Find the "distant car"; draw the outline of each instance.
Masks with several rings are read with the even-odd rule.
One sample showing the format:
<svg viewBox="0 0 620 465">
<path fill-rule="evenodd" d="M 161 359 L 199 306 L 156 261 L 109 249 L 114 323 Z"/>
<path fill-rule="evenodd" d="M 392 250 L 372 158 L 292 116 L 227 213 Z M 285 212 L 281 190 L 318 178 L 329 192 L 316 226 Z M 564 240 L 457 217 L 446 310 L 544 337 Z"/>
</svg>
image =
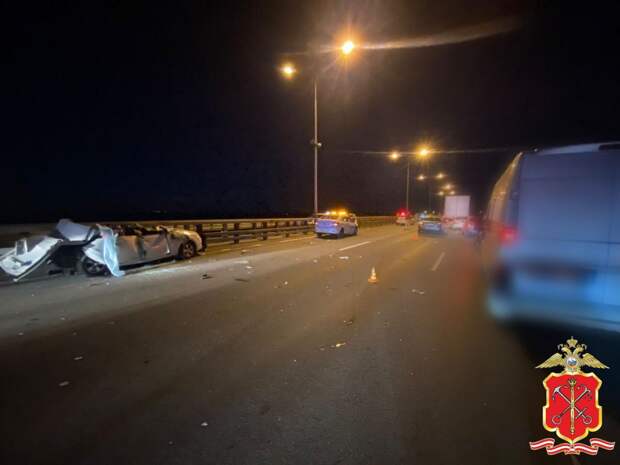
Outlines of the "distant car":
<svg viewBox="0 0 620 465">
<path fill-rule="evenodd" d="M 411 224 L 412 222 L 412 217 L 411 213 L 404 210 L 402 210 L 397 213 L 396 218 L 396 223 L 397 225 L 406 226 Z"/>
<path fill-rule="evenodd" d="M 347 235 L 357 235 L 358 231 L 358 225 L 356 215 L 344 211 L 332 212 L 327 212 L 324 214 L 320 215 L 315 224 L 315 232 L 317 237 L 328 236 L 333 236 L 341 238 Z"/>
<path fill-rule="evenodd" d="M 443 223 L 441 217 L 428 215 L 424 218 L 418 222 L 418 232 L 421 234 L 443 234 L 445 231 Z"/>
<path fill-rule="evenodd" d="M 479 235 L 481 230 L 481 222 L 479 218 L 474 216 L 470 216 L 464 223 L 462 230 L 463 235 L 467 237 L 474 237 Z"/>
<path fill-rule="evenodd" d="M 489 277 L 488 305 L 492 314 L 501 319 L 545 319 L 596 326 L 620 330 L 620 180 L 620 142 L 569 146 L 524 152 L 517 155 L 497 182 L 491 195 L 480 241 L 480 249 L 485 269 Z"/>
<path fill-rule="evenodd" d="M 455 218 L 451 221 L 450 228 L 451 230 L 462 231 L 464 227 L 467 220 L 467 218 L 466 218 L 458 217 L 460 218 Z"/>
</svg>

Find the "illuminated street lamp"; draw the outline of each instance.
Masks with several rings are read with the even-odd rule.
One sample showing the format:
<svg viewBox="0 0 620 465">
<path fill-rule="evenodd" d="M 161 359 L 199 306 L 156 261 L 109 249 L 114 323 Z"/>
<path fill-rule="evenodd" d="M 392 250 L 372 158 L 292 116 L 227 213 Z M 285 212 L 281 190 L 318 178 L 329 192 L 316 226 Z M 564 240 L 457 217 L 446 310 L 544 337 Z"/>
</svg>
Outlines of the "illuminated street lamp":
<svg viewBox="0 0 620 465">
<path fill-rule="evenodd" d="M 295 66 L 291 63 L 285 63 L 280 67 L 280 71 L 283 76 L 287 79 L 292 79 L 295 74 L 296 74 L 296 70 Z"/>
<path fill-rule="evenodd" d="M 444 196 L 445 195 L 443 191 L 439 191 L 437 194 L 437 195 L 442 196 Z"/>
<path fill-rule="evenodd" d="M 445 174 L 441 172 L 436 175 L 436 179 L 442 180 L 445 176 Z"/>
<path fill-rule="evenodd" d="M 429 160 L 431 154 L 431 150 L 427 145 L 423 145 L 417 148 L 416 154 L 422 162 Z M 430 182 L 427 185 L 428 208 L 430 211 L 431 203 L 431 195 Z M 417 178 L 424 181 L 425 177 L 420 178 L 420 176 Z M 427 165 L 427 170 L 429 167 Z"/>
<path fill-rule="evenodd" d="M 422 146 L 422 147 L 418 149 L 417 154 L 419 158 L 424 159 L 425 159 L 429 157 L 431 152 L 429 148 L 425 146 Z"/>
<path fill-rule="evenodd" d="M 455 191 L 453 190 L 451 190 L 450 193 L 450 195 L 455 195 Z"/>
<path fill-rule="evenodd" d="M 449 190 L 451 190 L 453 188 L 452 184 L 449 184 L 449 183 L 445 185 L 444 188 L 444 189 Z"/>
<path fill-rule="evenodd" d="M 416 178 L 420 181 L 423 181 L 427 178 L 422 174 L 421 174 Z"/>
<path fill-rule="evenodd" d="M 342 44 L 341 48 L 341 52 L 345 55 L 349 55 L 353 52 L 356 47 L 354 42 L 351 40 L 347 40 Z"/>
<path fill-rule="evenodd" d="M 396 151 L 392 151 L 389 156 L 391 161 L 397 161 L 400 157 L 400 153 Z"/>
<path fill-rule="evenodd" d="M 321 148 L 321 144 L 318 139 L 318 73 L 315 72 L 313 81 L 314 99 L 314 136 L 311 141 L 314 151 L 314 216 L 318 216 L 318 149 Z M 287 79 L 292 79 L 297 72 L 297 70 L 292 63 L 285 63 L 280 68 L 281 74 Z M 356 47 L 354 42 L 351 40 L 346 40 L 340 48 L 341 53 L 346 56 L 350 55 Z"/>
</svg>

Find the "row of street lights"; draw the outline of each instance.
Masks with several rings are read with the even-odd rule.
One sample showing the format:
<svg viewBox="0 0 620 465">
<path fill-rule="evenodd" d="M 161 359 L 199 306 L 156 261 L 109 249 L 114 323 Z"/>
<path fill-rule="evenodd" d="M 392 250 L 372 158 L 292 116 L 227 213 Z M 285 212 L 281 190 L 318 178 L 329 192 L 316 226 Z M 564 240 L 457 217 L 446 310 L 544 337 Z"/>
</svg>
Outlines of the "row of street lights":
<svg viewBox="0 0 620 465">
<path fill-rule="evenodd" d="M 318 82 L 319 74 L 315 70 L 313 78 L 314 102 L 313 108 L 314 124 L 314 133 L 311 142 L 314 152 L 314 215 L 318 216 L 318 151 L 322 145 L 319 141 L 318 136 Z M 412 153 L 410 152 L 406 155 L 414 155 L 414 157 L 407 156 L 406 193 L 406 210 L 409 211 L 410 171 L 412 158 L 416 158 L 422 163 L 429 162 L 432 151 L 428 146 L 422 146 Z M 294 63 L 290 62 L 286 62 L 280 66 L 280 72 L 284 78 L 291 80 L 297 75 L 298 71 Z M 352 54 L 356 48 L 356 44 L 350 39 L 344 41 L 338 49 L 341 56 L 346 57 Z M 428 180 L 427 185 L 429 209 L 431 201 L 430 180 L 433 179 L 421 174 L 416 178 L 420 181 Z M 398 161 L 403 154 L 397 151 L 392 151 L 389 156 L 392 161 Z M 454 191 L 451 185 L 447 184 L 444 188 L 449 195 L 453 195 Z M 440 172 L 433 177 L 438 180 L 444 179 L 445 174 Z M 443 190 L 437 195 L 445 195 Z"/>
<path fill-rule="evenodd" d="M 405 204 L 406 211 L 409 211 L 410 185 L 410 175 L 411 161 L 416 159 L 422 163 L 430 161 L 430 157 L 433 152 L 430 148 L 423 146 L 411 153 L 403 154 L 397 151 L 390 152 L 389 159 L 394 162 L 400 160 L 402 156 L 407 156 L 406 185 L 406 199 Z M 417 181 L 426 181 L 428 196 L 428 208 L 430 211 L 431 203 L 431 181 L 435 180 L 440 181 L 444 180 L 446 177 L 446 173 L 440 172 L 435 175 L 431 175 L 419 174 L 416 178 Z M 454 184 L 448 183 L 441 187 L 437 195 L 443 196 L 446 195 L 455 195 Z"/>
</svg>

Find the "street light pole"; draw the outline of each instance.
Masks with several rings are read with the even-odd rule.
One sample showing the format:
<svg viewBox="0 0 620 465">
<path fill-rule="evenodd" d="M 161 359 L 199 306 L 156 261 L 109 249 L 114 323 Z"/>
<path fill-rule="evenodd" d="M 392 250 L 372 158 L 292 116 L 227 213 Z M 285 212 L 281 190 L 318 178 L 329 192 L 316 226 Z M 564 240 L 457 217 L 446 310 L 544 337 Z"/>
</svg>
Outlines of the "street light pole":
<svg viewBox="0 0 620 465">
<path fill-rule="evenodd" d="M 318 141 L 318 105 L 317 96 L 318 90 L 317 79 L 315 75 L 314 82 L 314 137 L 313 141 L 314 149 L 314 216 L 317 217 L 318 215 L 318 149 L 320 145 Z"/>
<path fill-rule="evenodd" d="M 429 213 L 431 210 L 431 193 L 430 184 L 431 179 L 429 176 L 429 180 L 427 183 L 427 189 L 428 203 L 428 207 Z M 428 172 L 430 173 L 431 168 L 430 167 L 430 159 L 428 162 Z"/>
<path fill-rule="evenodd" d="M 407 215 L 409 212 L 409 203 L 410 193 L 409 195 L 410 189 L 410 160 L 408 157 L 407 162 L 406 185 L 406 207 Z"/>
</svg>

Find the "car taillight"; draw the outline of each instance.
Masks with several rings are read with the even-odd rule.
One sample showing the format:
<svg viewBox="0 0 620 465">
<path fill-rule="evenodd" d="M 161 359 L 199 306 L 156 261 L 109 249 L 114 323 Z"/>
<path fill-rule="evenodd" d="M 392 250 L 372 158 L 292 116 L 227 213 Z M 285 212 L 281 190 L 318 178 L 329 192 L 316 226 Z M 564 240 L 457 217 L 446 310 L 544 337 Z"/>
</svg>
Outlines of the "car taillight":
<svg viewBox="0 0 620 465">
<path fill-rule="evenodd" d="M 514 227 L 503 225 L 500 236 L 502 244 L 506 245 L 510 245 L 514 243 L 518 238 L 518 233 L 516 228 Z"/>
</svg>

